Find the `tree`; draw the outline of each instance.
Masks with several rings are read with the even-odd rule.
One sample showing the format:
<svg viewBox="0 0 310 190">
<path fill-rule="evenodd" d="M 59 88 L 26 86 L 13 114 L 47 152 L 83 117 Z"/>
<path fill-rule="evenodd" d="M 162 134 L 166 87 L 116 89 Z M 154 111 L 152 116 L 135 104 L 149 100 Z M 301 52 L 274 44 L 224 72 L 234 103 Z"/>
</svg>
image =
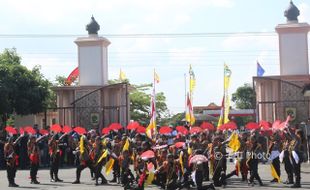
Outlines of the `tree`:
<svg viewBox="0 0 310 190">
<path fill-rule="evenodd" d="M 129 98 L 130 96 L 130 111 L 131 119 L 135 121 L 137 121 L 142 125 L 146 126 L 149 124 L 150 118 L 150 107 L 151 95 L 145 91 L 149 91 L 152 86 L 151 84 L 143 84 L 141 85 L 133 85 L 134 89 L 130 93 Z M 162 120 L 167 117 L 168 113 L 168 111 L 166 103 L 165 104 L 166 98 L 163 92 L 161 92 L 156 94 L 156 108 L 157 124 L 161 124 Z"/>
<path fill-rule="evenodd" d="M 250 84 L 245 84 L 242 86 L 237 88 L 236 92 L 232 94 L 232 100 L 235 104 L 237 109 L 254 109 L 255 107 L 255 96 L 256 98 L 255 92 L 251 86 Z"/>
<path fill-rule="evenodd" d="M 50 86 L 50 82 L 44 78 L 40 72 L 40 68 L 36 66 L 33 70 L 29 70 L 25 67 L 20 64 L 21 59 L 17 54 L 15 49 L 11 50 L 7 49 L 2 53 L 0 55 L 0 114 L 3 122 L 5 123 L 9 116 L 11 114 L 15 113 L 21 115 L 33 114 L 41 112 L 48 106 L 49 100 L 51 96 Z"/>
</svg>

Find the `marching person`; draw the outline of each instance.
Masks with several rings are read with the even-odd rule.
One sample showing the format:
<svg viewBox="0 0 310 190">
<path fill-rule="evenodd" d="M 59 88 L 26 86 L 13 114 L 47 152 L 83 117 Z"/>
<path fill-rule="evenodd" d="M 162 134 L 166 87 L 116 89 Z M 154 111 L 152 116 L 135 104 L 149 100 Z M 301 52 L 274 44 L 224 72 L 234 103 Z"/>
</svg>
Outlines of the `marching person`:
<svg viewBox="0 0 310 190">
<path fill-rule="evenodd" d="M 64 181 L 60 179 L 59 180 L 58 175 L 60 160 L 61 152 L 59 148 L 59 141 L 67 135 L 67 134 L 62 135 L 57 141 L 57 134 L 54 134 L 51 138 L 48 143 L 49 148 L 50 160 L 50 181 L 53 182 L 62 182 Z"/>
<path fill-rule="evenodd" d="M 98 181 L 100 177 L 101 179 L 101 185 L 107 184 L 107 180 L 106 179 L 101 172 L 103 165 L 108 154 L 108 150 L 104 150 L 103 144 L 101 141 L 101 140 L 100 136 L 96 136 L 94 146 L 93 144 L 93 148 L 91 151 L 91 155 L 93 154 L 94 165 L 95 183 L 96 186 L 99 185 Z M 104 154 L 106 155 L 103 155 Z"/>
<path fill-rule="evenodd" d="M 15 183 L 15 178 L 17 169 L 18 157 L 15 152 L 15 147 L 20 140 L 23 136 L 21 136 L 14 141 L 13 142 L 13 137 L 11 137 L 9 138 L 7 143 L 4 146 L 4 157 L 6 161 L 6 164 L 7 176 L 9 184 L 8 186 L 11 187 L 18 187 L 20 186 Z"/>
<path fill-rule="evenodd" d="M 271 163 L 275 170 L 279 178 L 280 178 L 281 174 L 280 167 L 280 161 L 279 157 L 280 153 L 280 148 L 281 144 L 280 142 L 280 138 L 277 133 L 275 133 L 270 137 L 270 141 L 271 141 L 268 149 L 268 153 L 271 155 L 269 159 L 270 159 L 272 163 Z M 279 181 L 279 179 L 275 178 L 270 181 L 272 183 L 278 183 Z"/>
<path fill-rule="evenodd" d="M 247 161 L 247 165 L 250 170 L 250 172 L 249 185 L 254 186 L 254 179 L 256 179 L 259 183 L 260 186 L 263 186 L 263 184 L 260 177 L 258 173 L 258 162 L 259 164 L 258 154 L 260 153 L 261 145 L 259 144 L 254 136 L 253 135 L 250 139 L 250 144 L 249 142 L 251 152 L 250 153 L 249 157 Z"/>
</svg>

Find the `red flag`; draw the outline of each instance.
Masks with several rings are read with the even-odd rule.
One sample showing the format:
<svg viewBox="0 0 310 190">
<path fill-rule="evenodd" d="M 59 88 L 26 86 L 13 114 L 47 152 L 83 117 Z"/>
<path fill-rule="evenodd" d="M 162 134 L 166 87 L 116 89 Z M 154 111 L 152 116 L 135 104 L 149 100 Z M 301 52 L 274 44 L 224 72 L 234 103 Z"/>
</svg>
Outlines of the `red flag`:
<svg viewBox="0 0 310 190">
<path fill-rule="evenodd" d="M 67 79 L 67 81 L 66 81 L 69 86 L 76 80 L 79 75 L 79 70 L 77 66 L 70 74 Z"/>
</svg>

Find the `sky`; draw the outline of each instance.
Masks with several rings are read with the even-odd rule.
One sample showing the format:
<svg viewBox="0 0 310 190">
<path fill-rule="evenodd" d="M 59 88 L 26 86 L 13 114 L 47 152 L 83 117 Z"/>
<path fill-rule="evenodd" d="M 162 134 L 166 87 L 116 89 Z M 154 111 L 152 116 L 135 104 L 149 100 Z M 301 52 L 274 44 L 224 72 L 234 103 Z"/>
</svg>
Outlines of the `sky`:
<svg viewBox="0 0 310 190">
<path fill-rule="evenodd" d="M 256 61 L 260 63 L 265 70 L 265 75 L 279 75 L 279 67 L 278 38 L 275 32 L 275 27 L 286 22 L 283 11 L 289 6 L 289 0 L 161 0 L 20 0 L 0 0 L 0 53 L 6 48 L 16 48 L 18 53 L 22 58 L 22 64 L 31 69 L 37 65 L 41 65 L 41 71 L 48 80 L 55 81 L 56 76 L 67 76 L 78 65 L 77 58 L 77 48 L 73 41 L 79 36 L 87 36 L 86 26 L 93 15 L 101 27 L 99 35 L 107 38 L 111 41 L 108 58 L 109 62 L 109 79 L 117 79 L 121 68 L 132 84 L 152 83 L 153 79 L 152 73 L 154 68 L 160 77 L 160 82 L 156 87 L 158 91 L 164 92 L 169 110 L 173 113 L 183 112 L 185 108 L 185 91 L 188 87 L 188 77 L 189 65 L 191 64 L 196 77 L 196 88 L 194 92 L 193 106 L 203 106 L 213 102 L 220 105 L 223 94 L 223 74 L 224 62 L 228 65 L 232 72 L 230 94 L 245 83 L 252 83 L 252 77 L 256 75 Z M 310 2 L 306 0 L 294 0 L 295 4 L 300 10 L 299 22 L 310 22 Z M 147 36 L 129 34 L 156 34 Z"/>
</svg>

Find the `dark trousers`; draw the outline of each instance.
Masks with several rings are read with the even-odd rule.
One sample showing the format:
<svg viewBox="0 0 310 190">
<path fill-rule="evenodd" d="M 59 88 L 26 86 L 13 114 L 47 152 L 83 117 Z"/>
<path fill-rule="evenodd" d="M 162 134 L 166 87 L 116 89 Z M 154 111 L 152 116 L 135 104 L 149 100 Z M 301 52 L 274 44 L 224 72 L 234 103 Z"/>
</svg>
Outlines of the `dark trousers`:
<svg viewBox="0 0 310 190">
<path fill-rule="evenodd" d="M 292 158 L 293 165 L 293 169 L 295 176 L 295 184 L 300 185 L 301 177 L 301 169 L 300 160 L 299 163 L 296 163 L 294 158 Z"/>
<path fill-rule="evenodd" d="M 130 169 L 123 168 L 121 174 L 121 181 L 124 186 L 128 185 L 130 183 L 130 179 L 134 180 L 132 179 L 134 179 L 134 175 L 132 173 Z"/>
<path fill-rule="evenodd" d="M 226 162 L 225 165 L 223 161 L 224 160 L 218 160 L 220 161 L 215 161 L 215 168 L 214 170 L 212 179 L 213 179 L 215 187 L 216 186 L 222 186 L 223 184 L 223 180 L 225 177 Z"/>
<path fill-rule="evenodd" d="M 7 176 L 9 184 L 15 184 L 15 180 L 16 172 L 17 171 L 15 166 L 13 166 L 7 165 L 6 168 L 7 172 Z"/>
<path fill-rule="evenodd" d="M 107 181 L 106 179 L 101 172 L 102 170 L 102 166 L 103 168 L 102 162 L 98 163 L 94 168 L 94 170 L 95 176 L 96 184 L 98 183 L 98 179 L 100 178 L 102 179 L 102 183 L 106 183 Z"/>
<path fill-rule="evenodd" d="M 274 159 L 273 158 L 272 165 L 274 166 L 275 170 L 280 178 L 281 174 L 280 165 L 280 162 L 279 157 L 278 157 Z"/>
<path fill-rule="evenodd" d="M 284 163 L 284 167 L 288 177 L 287 181 L 291 183 L 293 183 L 294 179 L 293 181 L 293 167 L 291 161 L 290 163 L 289 152 L 287 151 L 284 152 L 284 157 L 283 161 Z"/>
<path fill-rule="evenodd" d="M 258 173 L 258 163 L 259 163 L 258 159 L 253 159 L 249 162 L 250 174 L 249 182 L 252 182 L 250 183 L 254 182 L 254 179 L 256 179 L 261 185 L 262 183 L 261 179 Z"/>
<path fill-rule="evenodd" d="M 30 171 L 31 181 L 37 181 L 37 173 L 39 168 L 39 164 L 31 163 L 30 167 Z"/>
<path fill-rule="evenodd" d="M 113 179 L 118 179 L 120 176 L 120 167 L 119 162 L 116 158 L 113 166 Z"/>
<path fill-rule="evenodd" d="M 200 171 L 196 170 L 195 177 L 195 179 L 197 187 L 198 190 L 202 189 L 203 180 L 204 176 L 204 172 L 202 171 Z"/>
<path fill-rule="evenodd" d="M 58 179 L 58 173 L 59 169 L 60 157 L 58 153 L 57 154 L 50 157 L 50 175 L 51 179 L 56 179 L 54 180 Z"/>
<path fill-rule="evenodd" d="M 94 171 L 93 165 L 92 165 L 91 161 L 86 161 L 85 164 L 79 163 L 81 164 L 77 167 L 76 174 L 76 180 L 79 181 L 80 181 L 81 172 L 86 168 L 88 167 L 91 171 Z"/>
</svg>

